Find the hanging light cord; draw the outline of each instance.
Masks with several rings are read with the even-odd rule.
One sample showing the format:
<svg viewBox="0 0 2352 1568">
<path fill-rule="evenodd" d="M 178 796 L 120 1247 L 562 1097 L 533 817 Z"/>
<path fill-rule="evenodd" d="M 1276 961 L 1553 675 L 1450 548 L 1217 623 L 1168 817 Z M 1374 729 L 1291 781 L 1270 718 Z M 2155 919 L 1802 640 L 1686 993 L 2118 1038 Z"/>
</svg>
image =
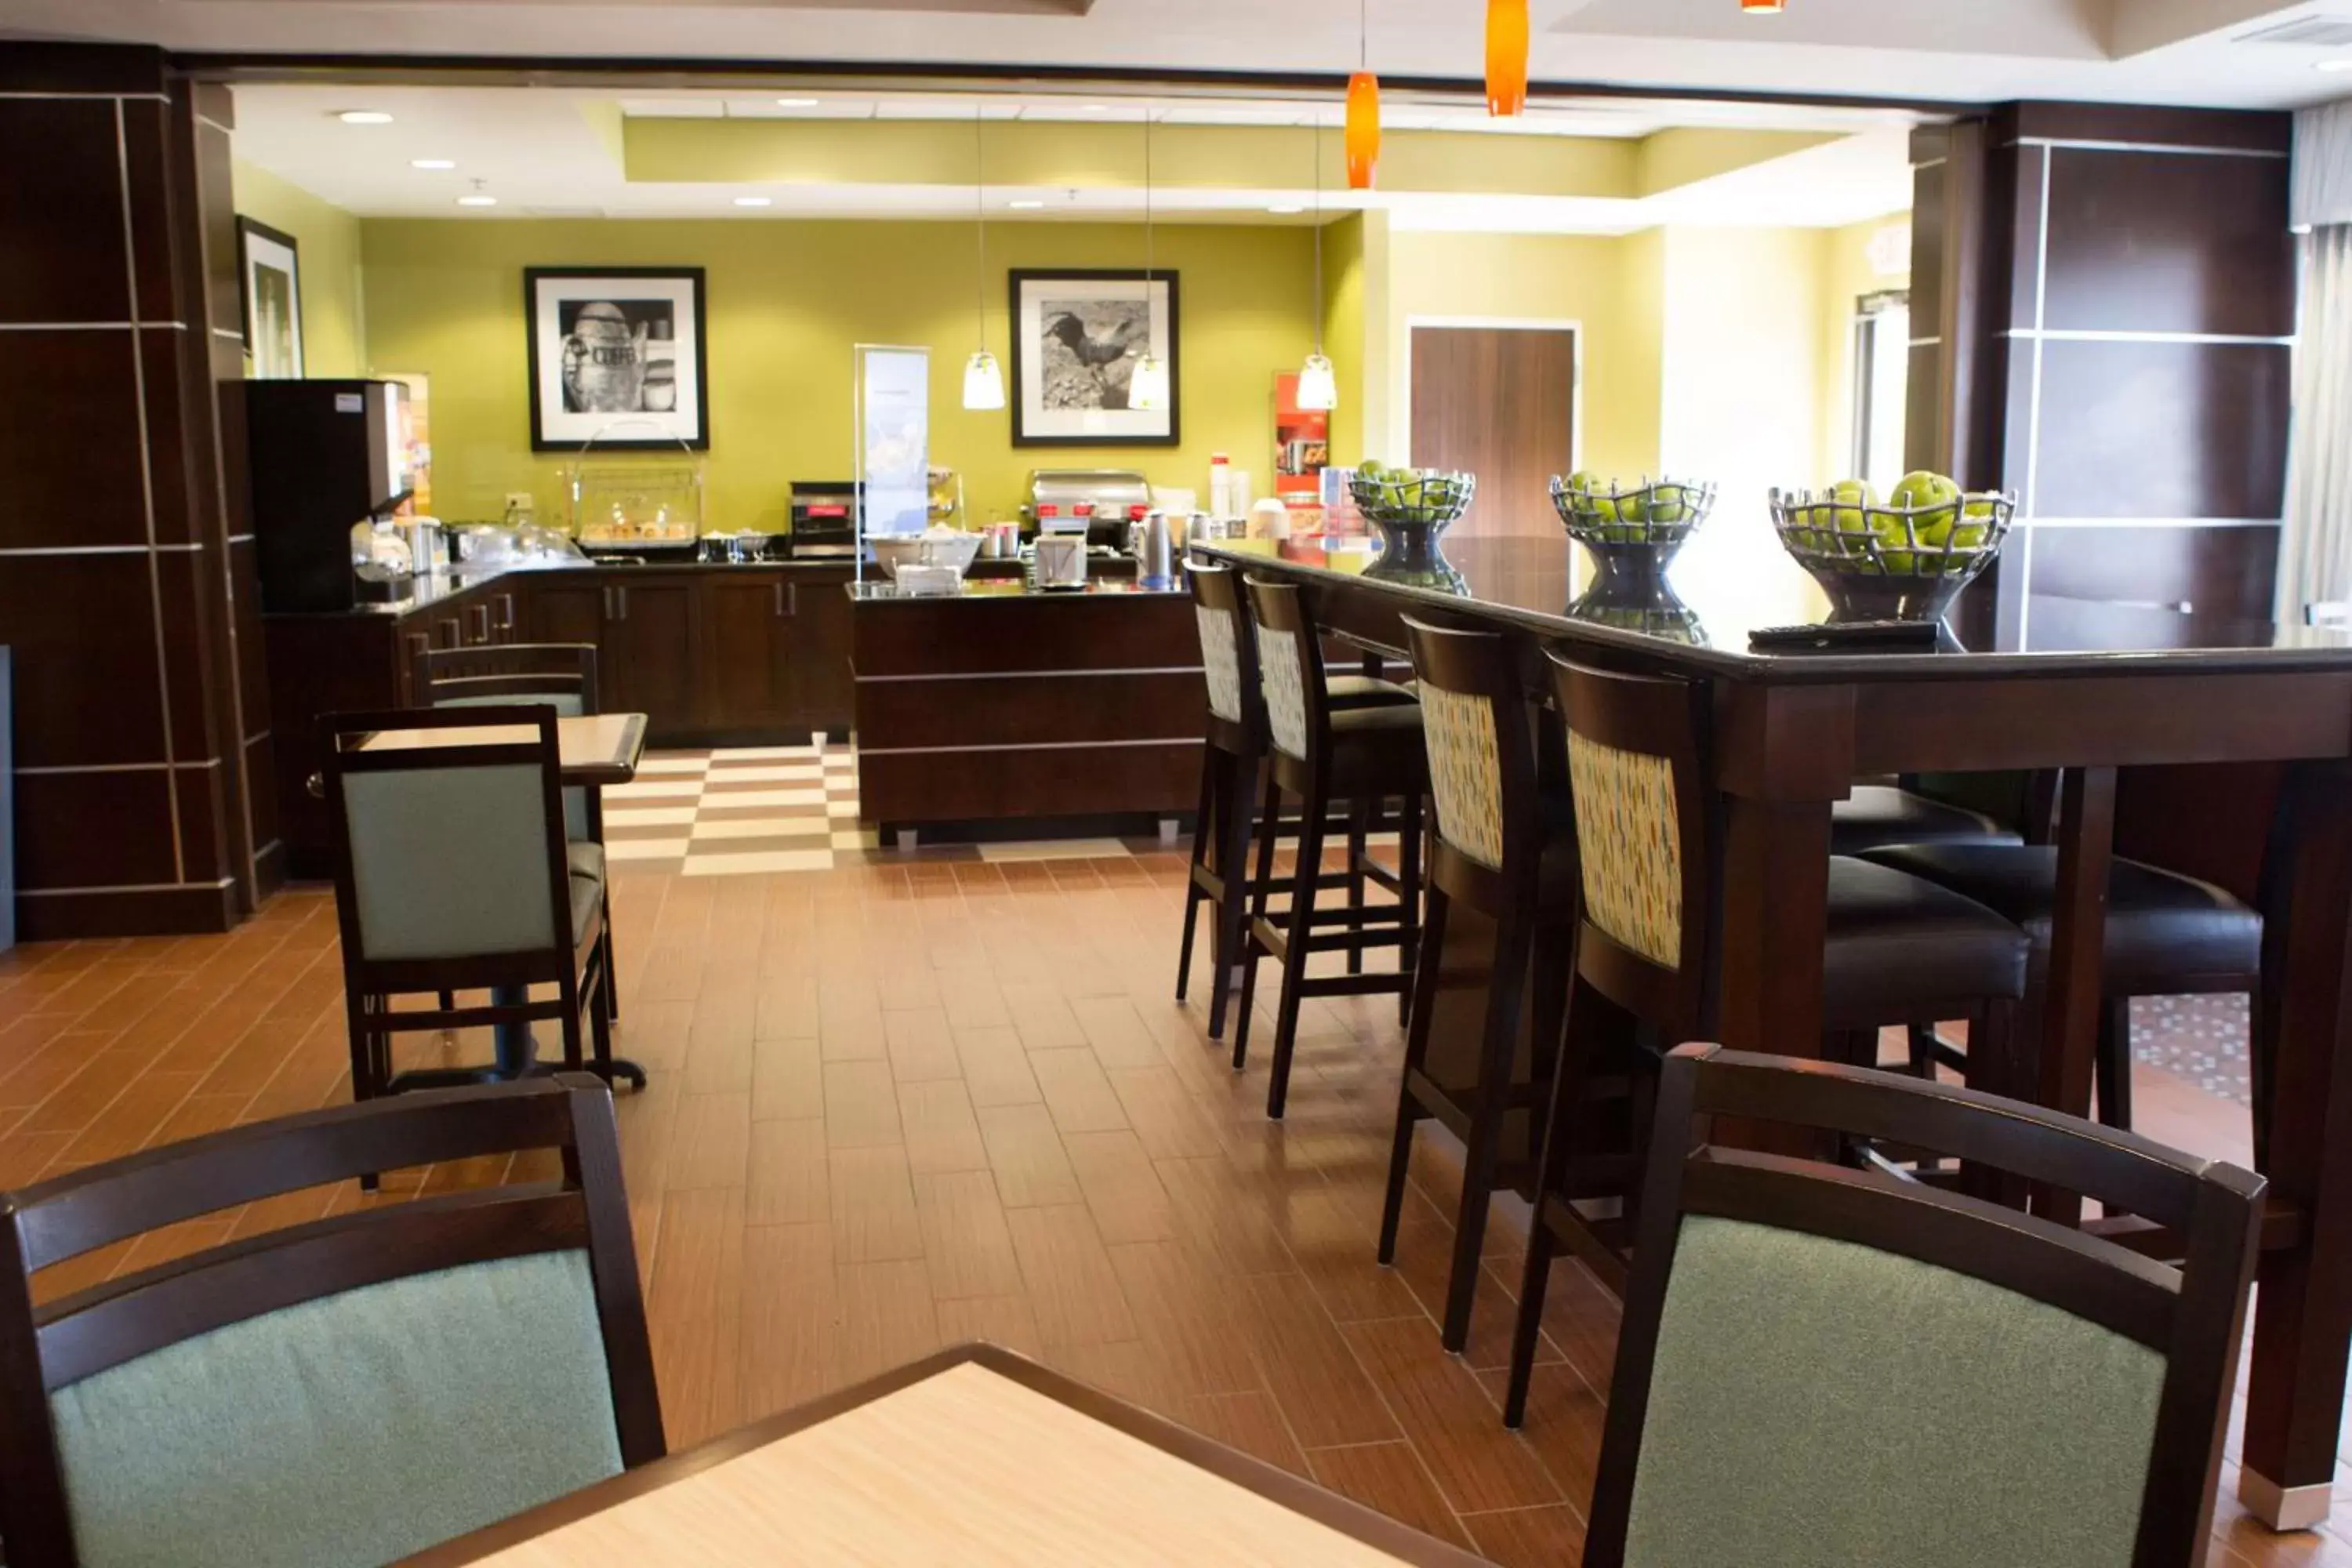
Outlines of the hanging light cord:
<svg viewBox="0 0 2352 1568">
<path fill-rule="evenodd" d="M 975 102 L 975 120 L 976 292 L 980 334 L 979 352 L 986 353 L 986 302 L 987 275 L 985 257 L 984 133 L 984 104 Z"/>
<path fill-rule="evenodd" d="M 1369 35 L 1368 14 L 1368 0 L 1360 0 L 1360 70 L 1369 70 L 1369 58 L 1368 40 Z"/>
<path fill-rule="evenodd" d="M 1144 150 L 1145 177 L 1144 197 L 1146 209 L 1147 249 L 1146 283 L 1148 306 L 1156 258 L 1153 220 L 1152 177 L 1152 119 L 1150 107 L 1147 101 L 1145 111 Z"/>
<path fill-rule="evenodd" d="M 1318 108 L 1312 127 L 1312 153 L 1314 164 L 1314 295 L 1312 302 L 1312 315 L 1316 327 L 1316 353 L 1319 357 L 1324 352 L 1323 329 L 1323 239 L 1321 218 L 1320 145 L 1321 113 Z"/>
</svg>

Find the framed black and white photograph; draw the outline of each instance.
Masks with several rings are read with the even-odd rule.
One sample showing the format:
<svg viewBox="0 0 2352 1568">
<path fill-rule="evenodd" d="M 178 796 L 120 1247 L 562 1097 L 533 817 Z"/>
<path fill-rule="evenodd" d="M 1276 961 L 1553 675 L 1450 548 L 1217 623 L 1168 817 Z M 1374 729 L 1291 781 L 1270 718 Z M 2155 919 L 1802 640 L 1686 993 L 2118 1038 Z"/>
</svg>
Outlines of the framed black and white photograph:
<svg viewBox="0 0 2352 1568">
<path fill-rule="evenodd" d="M 237 218 L 238 257 L 243 333 L 254 379 L 299 379 L 304 374 L 298 247 L 295 237 L 242 215 Z"/>
<path fill-rule="evenodd" d="M 539 450 L 576 448 L 593 438 L 602 448 L 643 449 L 709 448 L 704 269 L 698 268 L 532 268 L 525 270 L 532 447 Z"/>
<path fill-rule="evenodd" d="M 1178 276 L 1174 271 L 1139 270 L 1013 270 L 1012 274 L 1013 444 L 1017 446 L 1174 446 L 1180 444 L 1181 380 L 1179 374 Z M 1135 370 L 1148 353 L 1168 369 L 1168 395 L 1164 407 L 1132 407 Z"/>
</svg>

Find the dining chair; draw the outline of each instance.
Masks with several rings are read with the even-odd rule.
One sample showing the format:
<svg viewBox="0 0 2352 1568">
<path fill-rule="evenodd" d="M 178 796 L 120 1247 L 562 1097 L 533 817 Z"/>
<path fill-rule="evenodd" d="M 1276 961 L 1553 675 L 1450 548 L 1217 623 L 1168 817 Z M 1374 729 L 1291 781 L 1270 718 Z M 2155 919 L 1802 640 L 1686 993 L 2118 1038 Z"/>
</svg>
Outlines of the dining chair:
<svg viewBox="0 0 2352 1568">
<path fill-rule="evenodd" d="M 2255 1254 L 2263 1179 L 2055 1112 L 1905 1076 L 1689 1045 L 1664 1063 L 1633 1282 L 1626 1296 L 1585 1544 L 1586 1565 L 1738 1563 L 1748 1568 L 1901 1563 L 1911 1568 L 2047 1563 L 2186 1568 L 2207 1561 L 2211 1509 Z M 2171 1265 L 2108 1239 L 1890 1174 L 1716 1145 L 1716 1120 L 1927 1147 L 2078 1193 L 2165 1228 Z M 1514 1363 L 1510 1419 L 1525 1413 L 1525 1358 Z"/>
<path fill-rule="evenodd" d="M 1237 1070 L 1244 1062 L 1260 957 L 1272 956 L 1283 969 L 1266 1114 L 1282 1119 L 1301 1005 L 1309 996 L 1393 994 L 1402 1018 L 1407 1011 L 1418 951 L 1423 803 L 1428 782 L 1419 707 L 1412 701 L 1343 709 L 1331 701 L 1319 633 L 1296 584 L 1252 577 L 1247 584 L 1270 745 L 1262 818 L 1278 817 L 1286 793 L 1302 803 L 1289 908 L 1277 921 L 1270 909 L 1276 845 L 1273 833 L 1259 836 L 1234 1058 Z M 1400 868 L 1392 874 L 1350 843 L 1349 873 L 1377 879 L 1397 895 L 1393 906 L 1366 907 L 1357 894 L 1344 910 L 1318 910 L 1325 825 L 1335 802 L 1346 802 L 1351 824 L 1365 821 L 1371 802 L 1400 800 Z M 1360 973 L 1361 954 L 1384 946 L 1400 953 L 1395 973 Z M 1347 973 L 1309 975 L 1310 960 L 1326 952 L 1347 955 Z"/>
<path fill-rule="evenodd" d="M 1631 1018 L 1634 1048 L 1629 1055 L 1635 1094 L 1647 1095 L 1656 1061 L 1668 1048 L 1717 1032 L 1723 837 L 1706 750 L 1712 691 L 1704 682 L 1598 669 L 1550 652 L 1553 696 L 1564 721 L 1583 900 L 1569 1005 L 1539 1162 L 1538 1196 L 1556 1195 L 1567 1241 L 1612 1289 L 1623 1287 L 1627 1216 L 1593 1215 L 1568 1201 L 1568 1177 L 1590 1152 L 1570 1137 L 1619 1021 Z M 1980 1070 L 2000 1065 L 2026 981 L 2028 938 L 1993 911 L 1934 883 L 1859 859 L 1832 856 L 1827 868 L 1821 1054 L 1830 1059 L 1870 1066 L 1882 1027 L 1969 1019 Z M 1632 1124 L 1636 1164 L 1649 1122 L 1637 1100 Z M 1544 1272 L 1530 1260 L 1527 1277 L 1539 1310 Z"/>
<path fill-rule="evenodd" d="M 2050 803 L 2047 775 L 2020 772 L 1977 774 L 1907 774 L 1890 781 L 1856 782 L 1847 799 L 1832 804 L 1831 853 L 1850 856 L 1893 844 L 2046 842 Z"/>
<path fill-rule="evenodd" d="M 585 1074 L 522 1084 L 435 1091 L 252 1124 L 96 1165 L 0 1197 L 0 1521 L 11 1568 L 373 1568 L 663 1457 L 666 1447 L 609 1091 Z M 377 1205 L 213 1244 L 37 1306 L 37 1272 L 99 1249 L 369 1172 L 536 1152 L 560 1167 L 559 1179 Z"/>
<path fill-rule="evenodd" d="M 1258 823 L 1252 814 L 1270 745 L 1255 633 L 1234 569 L 1191 562 L 1186 567 L 1203 658 L 1207 702 L 1202 784 L 1189 868 L 1184 924 L 1175 995 L 1180 1004 L 1187 997 L 1199 913 L 1204 904 L 1210 910 L 1213 977 L 1208 1034 L 1221 1039 L 1246 931 L 1253 886 L 1247 871 L 1256 834 L 1271 834 L 1297 842 L 1296 825 L 1277 816 Z M 1406 687 L 1371 676 L 1329 672 L 1325 679 L 1326 696 L 1334 710 L 1408 704 L 1413 696 Z M 1347 818 L 1348 867 L 1318 877 L 1318 890 L 1345 889 L 1353 908 L 1363 905 L 1366 882 L 1376 874 L 1364 843 L 1373 824 L 1361 813 Z"/>
<path fill-rule="evenodd" d="M 1465 1156 L 1441 1342 L 1456 1352 L 1467 1342 L 1491 1195 L 1501 1186 L 1531 1184 L 1539 1152 L 1553 1052 L 1564 1016 L 1579 900 L 1575 836 L 1563 778 L 1546 797 L 1517 644 L 1497 634 L 1448 629 L 1404 616 L 1416 681 L 1435 820 L 1425 868 L 1426 899 L 1378 1248 L 1380 1263 L 1394 1261 L 1416 1125 L 1433 1118 L 1462 1142 Z M 1446 1042 L 1433 1065 L 1433 1015 L 1449 920 L 1457 904 L 1493 922 L 1496 931 L 1484 1012 L 1475 1038 Z M 1518 1070 L 1523 1021 L 1531 1007 L 1534 1039 L 1546 1043 L 1524 1073 Z"/>
<path fill-rule="evenodd" d="M 554 1020 L 562 1030 L 564 1066 L 583 1067 L 582 1011 L 587 1011 L 596 1074 L 611 1080 L 610 965 L 604 880 L 575 869 L 563 832 L 556 711 L 547 703 L 324 715 L 319 741 L 336 860 L 335 879 L 355 1100 L 416 1088 L 482 1080 L 482 1069 L 428 1069 L 394 1075 L 390 1043 L 394 1034 Z M 481 989 L 494 993 L 488 1005 L 400 1008 L 395 998 Z M 436 743 L 370 745 L 370 740 L 429 741 L 438 733 L 451 737 Z M 530 986 L 552 985 L 554 995 L 533 1001 Z"/>
<path fill-rule="evenodd" d="M 596 646 L 592 644 L 517 644 L 419 650 L 412 662 L 410 693 L 413 705 L 424 708 L 461 707 L 544 701 L 562 717 L 575 718 L 600 713 Z M 568 852 L 574 871 L 604 880 L 607 897 L 602 912 L 610 947 L 612 924 L 601 789 L 568 784 L 562 794 Z M 611 1016 L 619 1018 L 617 984 L 611 1001 Z M 454 1006 L 454 999 L 444 996 L 443 1007 Z"/>
</svg>

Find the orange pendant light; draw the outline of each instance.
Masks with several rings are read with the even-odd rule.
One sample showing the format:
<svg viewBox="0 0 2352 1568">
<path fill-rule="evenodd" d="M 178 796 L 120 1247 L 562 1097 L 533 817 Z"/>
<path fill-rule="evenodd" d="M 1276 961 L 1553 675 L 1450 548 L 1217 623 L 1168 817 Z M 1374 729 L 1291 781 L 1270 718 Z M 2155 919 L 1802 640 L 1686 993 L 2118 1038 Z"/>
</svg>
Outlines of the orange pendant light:
<svg viewBox="0 0 2352 1568">
<path fill-rule="evenodd" d="M 1530 28 L 1528 0 L 1489 0 L 1486 33 L 1486 74 L 1487 105 L 1491 117 L 1518 116 L 1524 110 L 1528 95 Z"/>
<path fill-rule="evenodd" d="M 1381 141 L 1379 79 L 1375 74 L 1361 69 L 1351 76 L 1347 97 L 1344 143 L 1349 187 L 1365 191 L 1374 187 Z"/>
<path fill-rule="evenodd" d="M 1785 0 L 1740 0 L 1740 6 L 1743 13 L 1753 15 L 1775 15 L 1782 13 L 1785 8 Z"/>
</svg>

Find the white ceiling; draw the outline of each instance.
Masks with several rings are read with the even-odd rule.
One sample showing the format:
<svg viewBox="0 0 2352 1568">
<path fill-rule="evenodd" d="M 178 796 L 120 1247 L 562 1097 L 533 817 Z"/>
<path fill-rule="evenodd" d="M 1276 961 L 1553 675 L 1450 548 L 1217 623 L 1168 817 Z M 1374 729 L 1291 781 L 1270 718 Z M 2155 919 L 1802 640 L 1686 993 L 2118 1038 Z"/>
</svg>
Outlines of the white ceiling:
<svg viewBox="0 0 2352 1568">
<path fill-rule="evenodd" d="M 1127 185 L 1089 188 L 778 183 L 654 183 L 626 179 L 610 136 L 614 110 L 675 118 L 814 118 L 831 121 L 916 117 L 953 121 L 1026 119 L 1181 123 L 1337 123 L 1338 111 L 1311 104 L 1024 96 L 987 99 L 929 94 L 914 102 L 868 94 L 797 94 L 791 109 L 768 95 L 672 92 L 623 100 L 592 89 L 247 84 L 236 87 L 236 154 L 361 216 L 500 219 L 559 216 L 639 218 L 968 217 L 979 209 L 1003 222 L 1136 217 L 1142 212 L 1139 193 Z M 1626 138 L 1695 121 L 1849 132 L 1813 149 L 1641 200 L 1349 192 L 1267 180 L 1246 189 L 1160 189 L 1153 210 L 1172 221 L 1309 222 L 1316 202 L 1330 214 L 1379 205 L 1403 229 L 1619 234 L 1668 223 L 1836 226 L 1908 209 L 1911 187 L 1906 140 L 1913 117 L 1896 112 L 1762 108 L 1738 113 L 1721 104 L 1682 114 L 1673 105 L 1601 102 L 1530 114 L 1525 132 Z M 1482 109 L 1401 104 L 1383 115 L 1388 125 L 1444 131 L 1488 123 Z M 356 107 L 390 112 L 392 124 L 344 125 L 336 113 Z M 494 195 L 494 208 L 460 208 L 458 196 Z M 414 159 L 448 160 L 454 170 L 416 170 Z"/>
<path fill-rule="evenodd" d="M 1357 0 L 754 0 L 695 5 L 656 0 L 0 0 L 0 30 L 27 35 L 152 41 L 181 49 L 309 53 L 913 62 L 1319 72 L 1352 68 L 1359 55 Z M 2233 42 L 2272 20 L 2352 11 L 2346 0 L 1791 0 L 1781 16 L 1745 17 L 1731 0 L 1533 0 L 1538 79 L 1980 101 L 2029 97 L 2254 107 L 2294 107 L 2338 96 L 2346 81 L 2313 71 L 2326 48 Z M 1381 71 L 1474 78 L 1482 71 L 1481 0 L 1370 0 L 1370 62 Z"/>
</svg>

